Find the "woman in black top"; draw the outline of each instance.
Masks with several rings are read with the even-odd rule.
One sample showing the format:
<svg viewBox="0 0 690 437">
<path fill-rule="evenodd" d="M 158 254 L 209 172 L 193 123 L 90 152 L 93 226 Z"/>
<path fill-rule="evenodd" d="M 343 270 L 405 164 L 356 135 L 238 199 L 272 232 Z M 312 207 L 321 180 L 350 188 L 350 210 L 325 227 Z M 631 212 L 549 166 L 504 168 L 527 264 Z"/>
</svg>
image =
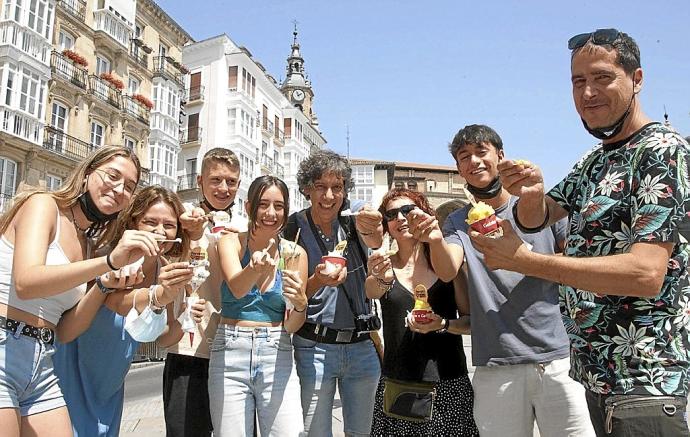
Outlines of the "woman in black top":
<svg viewBox="0 0 690 437">
<path fill-rule="evenodd" d="M 469 332 L 469 317 L 458 318 L 458 308 L 462 314 L 469 314 L 468 297 L 451 283 L 443 283 L 433 271 L 429 257 L 429 243 L 421 242 L 410 233 L 407 217 L 413 210 L 434 216 L 433 209 L 421 193 L 404 189 L 394 189 L 385 195 L 379 210 L 384 215 L 383 227 L 398 244 L 398 251 L 389 257 L 381 250 L 373 253 L 367 262 L 370 274 L 366 282 L 367 297 L 380 300 L 382 310 L 385 349 L 382 370 L 382 378 L 377 391 L 372 428 L 372 436 L 406 435 L 477 436 L 478 432 L 473 419 L 473 393 L 467 370 L 461 334 Z M 414 382 L 423 381 L 436 383 L 436 393 L 431 420 L 421 423 L 390 417 L 383 412 L 384 378 Z M 419 284 L 426 286 L 432 311 L 429 323 L 415 323 L 409 312 L 414 308 L 415 300 L 412 290 Z M 436 222 L 424 236 L 424 241 L 432 241 L 444 238 Z"/>
</svg>

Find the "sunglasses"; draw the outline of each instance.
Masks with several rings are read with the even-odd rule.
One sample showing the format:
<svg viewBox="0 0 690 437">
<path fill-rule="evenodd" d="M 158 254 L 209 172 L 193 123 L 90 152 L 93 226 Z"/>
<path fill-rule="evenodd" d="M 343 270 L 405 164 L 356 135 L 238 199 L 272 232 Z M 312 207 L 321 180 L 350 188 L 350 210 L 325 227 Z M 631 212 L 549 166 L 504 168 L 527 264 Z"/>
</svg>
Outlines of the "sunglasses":
<svg viewBox="0 0 690 437">
<path fill-rule="evenodd" d="M 573 50 L 577 49 L 585 45 L 590 39 L 594 45 L 610 45 L 620 38 L 621 33 L 616 29 L 599 29 L 593 32 L 579 34 L 572 37 L 568 40 L 568 49 Z"/>
<path fill-rule="evenodd" d="M 384 212 L 384 218 L 388 221 L 392 221 L 398 218 L 398 213 L 400 213 L 405 217 L 413 210 L 417 207 L 415 204 L 407 204 L 409 205 L 404 205 L 398 208 L 393 208 Z"/>
</svg>

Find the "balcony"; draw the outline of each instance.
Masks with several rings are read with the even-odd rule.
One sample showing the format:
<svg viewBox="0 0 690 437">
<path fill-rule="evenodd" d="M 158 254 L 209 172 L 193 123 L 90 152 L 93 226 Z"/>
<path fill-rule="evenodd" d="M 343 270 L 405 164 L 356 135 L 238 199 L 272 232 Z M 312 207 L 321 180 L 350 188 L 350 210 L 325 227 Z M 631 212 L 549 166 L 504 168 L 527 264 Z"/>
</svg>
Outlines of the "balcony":
<svg viewBox="0 0 690 437">
<path fill-rule="evenodd" d="M 86 1 L 80 0 L 58 0 L 57 4 L 58 8 L 62 9 L 70 15 L 74 17 L 81 22 L 85 22 Z"/>
<path fill-rule="evenodd" d="M 262 153 L 260 160 L 261 166 L 263 171 L 265 171 L 269 173 L 273 173 L 274 169 L 274 162 L 273 158 L 268 155 L 264 153 Z"/>
<path fill-rule="evenodd" d="M 53 127 L 47 126 L 45 129 L 45 137 L 42 146 L 45 149 L 59 155 L 64 156 L 74 161 L 79 161 L 86 158 L 94 150 L 94 146 L 86 142 L 66 134 L 66 133 Z"/>
<path fill-rule="evenodd" d="M 192 173 L 178 177 L 177 187 L 177 191 L 189 190 L 197 188 L 197 173 Z"/>
<path fill-rule="evenodd" d="M 280 178 L 284 180 L 285 174 L 284 168 L 281 164 L 275 163 L 275 175 Z"/>
<path fill-rule="evenodd" d="M 283 146 L 285 141 L 284 138 L 284 133 L 281 129 L 276 129 L 274 133 L 274 138 L 273 136 L 274 143 L 279 144 L 277 145 Z"/>
<path fill-rule="evenodd" d="M 267 135 L 273 135 L 275 130 L 273 122 L 266 120 L 268 119 L 263 119 L 262 124 L 262 132 Z"/>
<path fill-rule="evenodd" d="M 197 86 L 199 87 L 194 87 L 190 88 L 187 92 L 187 98 L 188 96 L 187 104 L 189 104 L 199 102 L 203 102 L 204 98 L 204 93 L 205 87 L 203 86 Z"/>
<path fill-rule="evenodd" d="M 122 98 L 120 90 L 119 90 L 106 81 L 95 75 L 89 75 L 89 92 L 109 104 L 118 109 L 122 109 Z"/>
<path fill-rule="evenodd" d="M 52 45 L 48 42 L 43 35 L 36 32 L 13 21 L 4 21 L 0 23 L 0 44 L 5 45 L 10 45 L 19 50 L 25 53 L 42 64 L 47 66 L 50 60 L 49 58 Z M 15 57 L 14 62 L 22 55 L 18 54 L 9 54 L 10 57 Z"/>
<path fill-rule="evenodd" d="M 165 79 L 170 80 L 176 83 L 180 88 L 184 88 L 184 76 L 182 72 L 167 59 L 169 58 L 162 56 L 154 56 L 153 77 L 161 77 Z"/>
<path fill-rule="evenodd" d="M 74 64 L 74 62 L 59 52 L 53 51 L 51 55 L 51 71 L 53 75 L 53 78 L 59 78 L 74 85 L 75 86 L 85 90 L 87 89 L 87 74 L 86 70 Z"/>
<path fill-rule="evenodd" d="M 149 118 L 150 110 L 145 106 L 131 96 L 127 95 L 123 95 L 122 100 L 124 108 L 124 112 L 128 115 L 133 117 L 140 121 L 148 126 L 149 124 Z"/>
<path fill-rule="evenodd" d="M 21 111 L 12 109 L 5 107 L 0 107 L 0 130 L 35 144 L 40 144 L 43 137 L 43 122 Z"/>
<path fill-rule="evenodd" d="M 190 127 L 180 131 L 180 144 L 200 143 L 202 138 L 202 127 Z"/>
<path fill-rule="evenodd" d="M 148 55 L 144 52 L 145 51 L 133 43 L 131 43 L 129 53 L 130 58 L 138 65 L 146 69 L 148 68 Z"/>
<path fill-rule="evenodd" d="M 141 167 L 141 171 L 140 175 L 139 186 L 144 187 L 149 186 L 150 184 L 150 171 L 149 169 L 145 167 Z"/>
<path fill-rule="evenodd" d="M 134 30 L 113 12 L 107 9 L 102 9 L 93 11 L 94 17 L 93 27 L 97 31 L 94 39 L 101 43 L 110 46 L 116 51 L 126 51 L 131 39 Z M 108 36 L 105 38 L 101 37 L 102 32 Z M 111 42 L 115 42 L 114 46 Z"/>
</svg>

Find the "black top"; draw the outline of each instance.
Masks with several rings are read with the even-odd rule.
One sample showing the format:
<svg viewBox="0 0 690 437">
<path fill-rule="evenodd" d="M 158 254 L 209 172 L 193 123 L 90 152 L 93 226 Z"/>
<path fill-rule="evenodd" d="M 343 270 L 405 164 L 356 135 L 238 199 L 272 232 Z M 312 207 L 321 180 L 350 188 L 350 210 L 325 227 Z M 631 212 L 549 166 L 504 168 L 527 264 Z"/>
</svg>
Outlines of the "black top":
<svg viewBox="0 0 690 437">
<path fill-rule="evenodd" d="M 410 331 L 405 325 L 406 312 L 413 310 L 415 301 L 412 293 L 395 280 L 393 288 L 380 299 L 382 310 L 384 332 L 384 356 L 382 374 L 387 377 L 407 381 L 433 381 L 454 379 L 467 374 L 466 361 L 462 343 L 462 336 L 448 333 L 439 334 L 434 332 L 423 334 Z M 433 311 L 441 317 L 448 319 L 457 319 L 457 310 L 452 282 L 447 284 L 438 279 L 428 291 L 429 301 Z"/>
</svg>

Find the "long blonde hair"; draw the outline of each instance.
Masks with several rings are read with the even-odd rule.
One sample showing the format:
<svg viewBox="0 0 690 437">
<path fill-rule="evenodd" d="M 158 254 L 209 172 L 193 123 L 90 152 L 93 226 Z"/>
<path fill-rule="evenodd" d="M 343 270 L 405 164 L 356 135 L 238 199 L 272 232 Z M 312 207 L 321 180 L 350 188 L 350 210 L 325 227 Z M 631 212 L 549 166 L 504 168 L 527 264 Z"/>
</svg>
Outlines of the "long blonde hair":
<svg viewBox="0 0 690 437">
<path fill-rule="evenodd" d="M 29 198 L 35 194 L 46 193 L 52 196 L 60 209 L 69 208 L 76 204 L 79 198 L 85 189 L 84 180 L 97 168 L 117 156 L 121 156 L 131 160 L 137 169 L 137 184 L 141 174 L 141 168 L 138 157 L 132 150 L 121 146 L 104 146 L 97 149 L 87 158 L 81 161 L 59 189 L 53 192 L 49 192 L 43 189 L 30 189 L 15 196 L 13 203 L 7 212 L 0 217 L 0 235 L 4 234 L 17 213 Z M 95 247 L 101 247 L 111 240 L 115 227 L 116 220 L 111 220 L 99 237 Z"/>
</svg>

